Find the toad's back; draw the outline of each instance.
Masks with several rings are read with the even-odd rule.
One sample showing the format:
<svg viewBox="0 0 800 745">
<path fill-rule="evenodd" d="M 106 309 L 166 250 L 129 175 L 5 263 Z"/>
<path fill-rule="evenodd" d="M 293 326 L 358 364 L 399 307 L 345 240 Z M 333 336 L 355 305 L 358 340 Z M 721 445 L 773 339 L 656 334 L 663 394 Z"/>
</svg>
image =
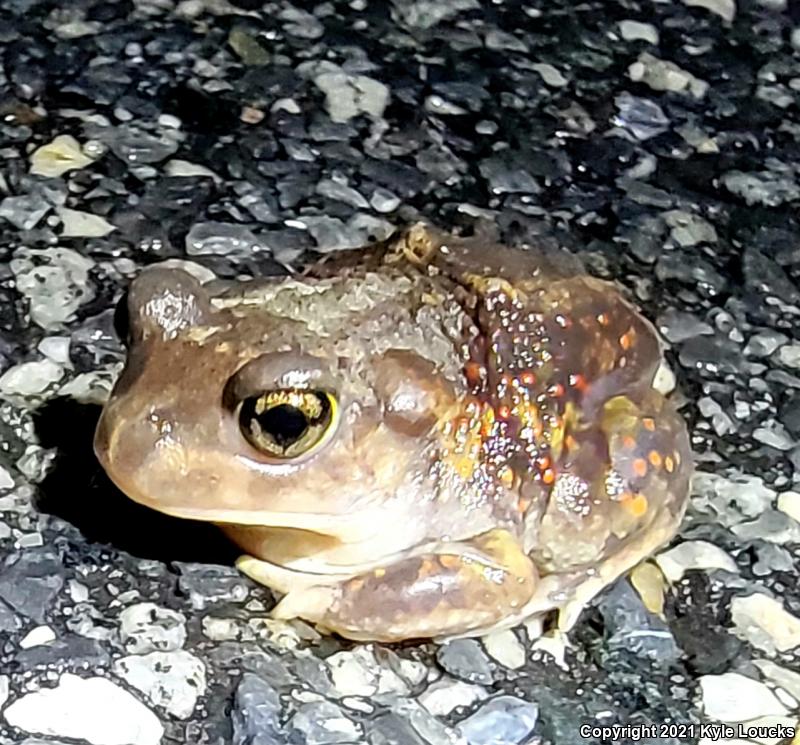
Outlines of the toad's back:
<svg viewBox="0 0 800 745">
<path fill-rule="evenodd" d="M 613 287 L 540 254 L 447 237 L 417 225 L 388 243 L 316 265 L 302 278 L 247 285 L 216 294 L 173 272 L 152 269 L 134 283 L 129 301 L 132 323 L 129 362 L 98 427 L 97 452 L 116 482 L 135 499 L 169 513 L 218 522 L 250 555 L 239 562 L 245 572 L 285 594 L 275 615 L 306 617 L 350 637 L 382 639 L 480 633 L 555 608 L 567 609 L 565 624 L 598 590 L 673 536 L 687 500 L 691 461 L 685 424 L 651 383 L 662 358 L 655 330 Z"/>
</svg>

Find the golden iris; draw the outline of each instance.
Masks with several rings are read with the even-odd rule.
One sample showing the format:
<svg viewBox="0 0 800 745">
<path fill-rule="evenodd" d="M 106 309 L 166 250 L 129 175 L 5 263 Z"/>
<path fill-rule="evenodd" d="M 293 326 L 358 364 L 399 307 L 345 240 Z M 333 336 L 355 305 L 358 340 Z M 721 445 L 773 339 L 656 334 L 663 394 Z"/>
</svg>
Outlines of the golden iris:
<svg viewBox="0 0 800 745">
<path fill-rule="evenodd" d="M 338 408 L 336 398 L 327 391 L 290 388 L 269 391 L 244 399 L 241 403 L 239 413 L 239 425 L 244 436 L 251 445 L 265 454 L 282 459 L 290 459 L 308 454 L 322 445 L 333 432 Z"/>
</svg>

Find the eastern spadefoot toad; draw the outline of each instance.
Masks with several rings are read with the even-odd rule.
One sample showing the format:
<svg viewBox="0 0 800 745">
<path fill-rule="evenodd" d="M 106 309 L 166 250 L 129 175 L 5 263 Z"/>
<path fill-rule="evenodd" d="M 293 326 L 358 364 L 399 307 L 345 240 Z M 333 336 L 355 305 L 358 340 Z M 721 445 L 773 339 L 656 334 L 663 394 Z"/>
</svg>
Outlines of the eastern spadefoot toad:
<svg viewBox="0 0 800 745">
<path fill-rule="evenodd" d="M 220 291 L 204 286 L 184 271 L 157 267 L 144 270 L 131 286 L 126 300 L 130 319 L 127 362 L 100 419 L 95 442 L 97 456 L 116 484 L 134 500 L 170 515 L 216 523 L 248 554 L 238 561 L 242 572 L 284 595 L 272 613 L 279 618 L 301 617 L 348 638 L 378 640 L 476 635 L 558 609 L 562 627 L 569 627 L 589 598 L 675 535 L 687 501 L 692 464 L 686 424 L 652 385 L 662 354 L 656 331 L 612 285 L 577 272 L 568 262 L 531 249 L 515 249 L 442 234 L 417 224 L 385 243 L 328 257 L 300 276 L 236 283 Z"/>
</svg>

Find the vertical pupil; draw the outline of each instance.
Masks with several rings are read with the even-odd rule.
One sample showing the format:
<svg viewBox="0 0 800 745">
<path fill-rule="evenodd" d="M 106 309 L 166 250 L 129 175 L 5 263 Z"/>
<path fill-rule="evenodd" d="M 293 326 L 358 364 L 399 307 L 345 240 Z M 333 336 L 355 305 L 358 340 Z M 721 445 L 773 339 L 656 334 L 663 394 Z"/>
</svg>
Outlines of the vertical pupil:
<svg viewBox="0 0 800 745">
<path fill-rule="evenodd" d="M 304 413 L 297 408 L 288 404 L 281 404 L 272 407 L 260 414 L 255 416 L 260 425 L 262 430 L 272 436 L 276 443 L 282 447 L 286 447 L 297 441 L 307 431 L 309 422 Z"/>
</svg>

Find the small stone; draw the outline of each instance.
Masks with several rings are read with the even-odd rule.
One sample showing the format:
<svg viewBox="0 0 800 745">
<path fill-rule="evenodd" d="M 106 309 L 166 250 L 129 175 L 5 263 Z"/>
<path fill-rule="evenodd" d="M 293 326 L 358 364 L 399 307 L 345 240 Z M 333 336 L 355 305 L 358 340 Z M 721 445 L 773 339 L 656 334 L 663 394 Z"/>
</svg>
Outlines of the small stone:
<svg viewBox="0 0 800 745">
<path fill-rule="evenodd" d="M 0 601 L 4 601 L 13 610 L 38 624 L 44 624 L 50 607 L 64 584 L 64 566 L 50 549 L 43 548 L 29 550 L 6 558 L 4 564 L 0 566 Z"/>
<path fill-rule="evenodd" d="M 734 20 L 736 13 L 736 5 L 735 0 L 683 0 L 684 4 L 689 7 L 698 7 L 706 9 L 722 18 L 729 23 Z"/>
<path fill-rule="evenodd" d="M 56 639 L 55 631 L 48 626 L 42 625 L 34 628 L 30 631 L 20 640 L 19 645 L 21 649 L 26 649 L 50 643 Z"/>
<path fill-rule="evenodd" d="M 698 471 L 693 480 L 693 488 L 692 503 L 701 513 L 713 515 L 724 527 L 733 527 L 744 520 L 760 516 L 771 507 L 773 501 L 777 495 L 775 491 L 766 486 L 761 478 L 748 474 L 738 473 L 728 477 L 708 472 Z"/>
<path fill-rule="evenodd" d="M 697 336 L 714 334 L 713 328 L 707 323 L 702 321 L 693 314 L 675 309 L 669 309 L 659 316 L 657 320 L 658 331 L 671 343 L 678 343 Z"/>
<path fill-rule="evenodd" d="M 786 610 L 780 602 L 760 592 L 744 597 L 734 597 L 731 601 L 731 616 L 737 637 L 770 654 L 788 651 L 800 646 L 800 620 Z"/>
<path fill-rule="evenodd" d="M 205 664 L 195 656 L 184 650 L 167 652 L 153 652 L 143 655 L 133 655 L 121 658 L 114 663 L 113 671 L 130 685 L 143 693 L 151 703 L 164 709 L 173 716 L 179 719 L 187 719 L 192 713 L 196 705 L 198 697 L 205 693 L 206 683 Z"/>
<path fill-rule="evenodd" d="M 792 342 L 781 347 L 776 355 L 777 361 L 786 366 L 795 369 L 800 369 L 800 343 Z"/>
<path fill-rule="evenodd" d="M 445 20 L 453 18 L 463 12 L 471 10 L 479 10 L 481 6 L 478 0 L 448 0 L 447 4 L 437 0 L 392 0 L 392 17 L 402 24 L 425 30 L 432 28 Z"/>
<path fill-rule="evenodd" d="M 393 671 L 382 665 L 376 660 L 374 652 L 370 647 L 359 647 L 354 650 L 338 652 L 326 659 L 330 667 L 331 677 L 338 696 L 358 696 L 369 697 L 379 694 L 392 693 L 400 695 L 408 695 L 409 689 L 405 682 Z"/>
<path fill-rule="evenodd" d="M 392 192 L 379 186 L 374 190 L 370 199 L 370 204 L 375 211 L 382 213 L 388 213 L 397 209 L 401 203 L 400 198 Z"/>
<path fill-rule="evenodd" d="M 290 6 L 280 11 L 278 17 L 285 22 L 284 28 L 288 34 L 300 38 L 313 40 L 322 37 L 325 32 L 325 26 L 312 13 Z"/>
<path fill-rule="evenodd" d="M 327 701 L 318 701 L 300 705 L 290 724 L 291 728 L 305 738 L 303 742 L 307 745 L 329 745 L 341 743 L 350 743 L 359 739 L 361 735 L 361 729 L 359 725 L 347 717 L 339 706 Z"/>
<path fill-rule="evenodd" d="M 505 667 L 511 669 L 518 669 L 524 666 L 526 659 L 525 648 L 520 642 L 513 630 L 508 629 L 494 632 L 483 637 L 483 644 L 489 656 Z"/>
<path fill-rule="evenodd" d="M 606 627 L 608 635 L 607 646 L 610 651 L 624 651 L 655 662 L 665 664 L 680 657 L 680 651 L 667 625 L 656 615 L 648 611 L 639 595 L 635 592 L 627 580 L 618 580 L 600 599 L 598 606 Z"/>
<path fill-rule="evenodd" d="M 690 247 L 702 243 L 716 243 L 718 238 L 715 228 L 709 222 L 697 215 L 681 210 L 672 210 L 662 214 L 666 223 L 671 229 L 671 237 L 674 242 L 683 247 Z"/>
<path fill-rule="evenodd" d="M 730 192 L 742 198 L 747 205 L 760 204 L 769 207 L 776 207 L 788 202 L 800 199 L 800 188 L 793 178 L 769 171 L 747 172 L 732 170 L 722 175 L 721 180 L 722 185 Z"/>
<path fill-rule="evenodd" d="M 381 82 L 363 75 L 351 75 L 344 72 L 340 69 L 323 72 L 314 78 L 314 82 L 325 95 L 325 104 L 332 121 L 342 123 L 362 114 L 367 114 L 376 118 L 382 117 L 390 99 L 390 89 Z"/>
<path fill-rule="evenodd" d="M 490 684 L 493 680 L 492 670 L 488 659 L 475 639 L 458 639 L 439 646 L 436 655 L 438 663 L 448 672 L 455 677 L 470 683 Z"/>
<path fill-rule="evenodd" d="M 206 564 L 199 564 L 184 562 L 175 562 L 175 566 L 180 570 L 179 586 L 182 592 L 188 594 L 193 608 L 197 610 L 201 610 L 216 603 L 242 603 L 248 598 L 248 587 L 241 573 L 237 571 L 235 567 Z"/>
<path fill-rule="evenodd" d="M 418 698 L 421 705 L 433 715 L 445 717 L 458 707 L 471 707 L 475 702 L 488 698 L 488 693 L 482 687 L 451 679 L 443 678 L 431 684 Z"/>
<path fill-rule="evenodd" d="M 200 255 L 238 256 L 248 258 L 255 252 L 269 252 L 269 247 L 262 241 L 246 226 L 232 223 L 212 222 L 200 222 L 192 226 L 185 238 L 186 253 L 191 256 Z"/>
<path fill-rule="evenodd" d="M 666 396 L 674 390 L 676 386 L 676 378 L 675 374 L 665 361 L 662 361 L 657 370 L 652 385 L 653 389 Z"/>
<path fill-rule="evenodd" d="M 366 208 L 370 206 L 365 198 L 357 191 L 351 187 L 332 179 L 324 179 L 316 185 L 316 192 L 319 194 L 335 201 L 339 201 L 357 208 Z"/>
<path fill-rule="evenodd" d="M 786 691 L 796 700 L 800 701 L 800 673 L 795 672 L 784 667 L 782 667 L 771 661 L 762 659 L 753 661 L 754 664 L 770 682 Z"/>
<path fill-rule="evenodd" d="M 186 619 L 181 613 L 162 607 L 150 602 L 143 602 L 125 608 L 119 615 L 121 641 L 128 653 L 140 655 L 156 651 L 173 651 L 181 648 L 186 640 Z"/>
<path fill-rule="evenodd" d="M 36 175 L 47 177 L 58 177 L 71 170 L 78 170 L 91 165 L 94 161 L 82 151 L 80 144 L 75 138 L 69 135 L 59 135 L 49 143 L 35 150 L 31 157 L 31 164 L 30 173 Z"/>
<path fill-rule="evenodd" d="M 566 86 L 569 82 L 559 70 L 551 64 L 545 63 L 534 63 L 531 66 L 542 78 L 547 85 L 558 88 Z"/>
<path fill-rule="evenodd" d="M 533 730 L 538 717 L 538 706 L 534 703 L 524 701 L 513 696 L 501 695 L 488 701 L 475 713 L 457 725 L 458 730 L 470 745 L 516 745 L 525 741 Z"/>
<path fill-rule="evenodd" d="M 56 211 L 63 224 L 62 237 L 104 237 L 117 229 L 102 217 L 91 213 L 69 209 L 61 207 Z"/>
<path fill-rule="evenodd" d="M 231 717 L 233 725 L 233 745 L 280 745 L 287 740 L 280 723 L 282 709 L 279 694 L 266 680 L 246 671 L 237 687 Z"/>
<path fill-rule="evenodd" d="M 781 716 L 788 714 L 788 710 L 779 701 L 766 685 L 740 674 L 728 672 L 720 675 L 704 675 L 699 678 L 705 715 L 710 719 L 733 723 L 749 721 L 758 717 L 774 715 Z"/>
<path fill-rule="evenodd" d="M 777 502 L 777 508 L 794 520 L 800 523 L 800 493 L 792 491 L 787 491 L 779 495 Z"/>
<path fill-rule="evenodd" d="M 642 601 L 646 609 L 651 613 L 661 615 L 664 609 L 664 598 L 666 590 L 664 575 L 657 566 L 649 561 L 645 561 L 636 566 L 629 574 L 630 582 Z"/>
<path fill-rule="evenodd" d="M 38 360 L 19 364 L 9 369 L 0 376 L 0 393 L 9 396 L 33 397 L 42 394 L 52 385 L 58 382 L 64 376 L 64 371 L 61 366 L 49 359 Z"/>
<path fill-rule="evenodd" d="M 781 451 L 788 451 L 794 448 L 796 444 L 795 440 L 780 422 L 774 421 L 767 426 L 754 428 L 752 435 L 753 439 L 763 444 Z"/>
<path fill-rule="evenodd" d="M 706 541 L 697 540 L 683 542 L 667 551 L 656 556 L 655 560 L 667 579 L 673 584 L 679 581 L 688 570 L 710 570 L 719 569 L 733 573 L 738 573 L 738 568 L 732 557 L 719 547 Z"/>
<path fill-rule="evenodd" d="M 9 489 L 14 487 L 15 483 L 13 478 L 6 468 L 0 465 L 0 490 Z"/>
<path fill-rule="evenodd" d="M 628 69 L 628 76 L 635 82 L 642 82 L 653 90 L 662 91 L 671 91 L 679 93 L 689 93 L 694 97 L 698 99 L 702 98 L 708 90 L 708 84 L 672 62 L 663 60 L 645 52 L 640 55 L 637 61 L 630 65 Z"/>
<path fill-rule="evenodd" d="M 26 732 L 55 737 L 63 737 L 87 740 L 94 745 L 159 745 L 164 732 L 162 725 L 154 714 L 129 693 L 105 678 L 94 677 L 85 679 L 66 672 L 59 679 L 55 688 L 44 689 L 21 696 L 4 710 L 3 715 L 8 724 Z"/>
<path fill-rule="evenodd" d="M 749 356 L 762 358 L 770 356 L 773 352 L 788 341 L 788 337 L 776 331 L 770 330 L 757 333 L 750 337 L 744 349 L 744 353 Z"/>
<path fill-rule="evenodd" d="M 615 104 L 619 112 L 613 119 L 615 125 L 626 128 L 635 138 L 643 141 L 656 136 L 668 130 L 670 122 L 660 106 L 654 102 L 647 99 L 632 95 L 625 90 L 615 98 Z"/>
<path fill-rule="evenodd" d="M 0 218 L 3 218 L 20 230 L 31 230 L 36 227 L 45 215 L 52 209 L 52 205 L 47 203 L 39 194 L 26 194 L 18 196 L 11 196 L 4 198 L 0 204 Z"/>
<path fill-rule="evenodd" d="M 165 163 L 164 170 L 167 175 L 173 177 L 207 177 L 213 179 L 217 184 L 223 181 L 218 174 L 206 166 L 181 159 L 171 159 Z"/>
<path fill-rule="evenodd" d="M 631 20 L 623 20 L 618 23 L 621 36 L 626 41 L 644 41 L 657 46 L 659 42 L 659 33 L 657 28 L 652 24 Z"/>
<path fill-rule="evenodd" d="M 180 131 L 170 128 L 165 128 L 154 134 L 147 131 L 136 125 L 125 124 L 117 127 L 105 128 L 98 133 L 98 138 L 105 143 L 120 160 L 132 166 L 148 165 L 160 162 L 177 152 L 182 136 Z"/>
<path fill-rule="evenodd" d="M 781 511 L 767 508 L 755 521 L 734 525 L 731 529 L 734 534 L 744 541 L 761 539 L 777 544 L 800 543 L 800 524 Z"/>
<path fill-rule="evenodd" d="M 229 32 L 228 39 L 228 43 L 233 50 L 245 65 L 252 66 L 258 66 L 267 65 L 270 61 L 270 54 L 261 44 L 257 38 L 248 31 L 240 27 L 235 27 Z"/>
<path fill-rule="evenodd" d="M 530 51 L 527 44 L 513 34 L 497 29 L 493 28 L 486 33 L 485 42 L 488 49 L 499 51 L 504 50 L 525 53 Z"/>
</svg>

